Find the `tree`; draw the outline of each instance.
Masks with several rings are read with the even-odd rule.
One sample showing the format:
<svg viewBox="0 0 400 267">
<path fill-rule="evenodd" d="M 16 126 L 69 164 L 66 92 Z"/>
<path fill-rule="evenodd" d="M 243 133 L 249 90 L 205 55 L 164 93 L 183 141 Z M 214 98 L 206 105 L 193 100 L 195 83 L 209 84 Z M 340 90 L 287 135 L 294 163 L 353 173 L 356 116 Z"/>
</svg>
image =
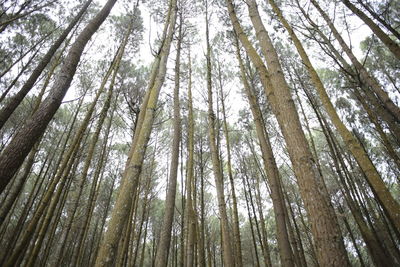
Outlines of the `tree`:
<svg viewBox="0 0 400 267">
<path fill-rule="evenodd" d="M 0 266 L 199 266 L 396 266 L 400 264 L 398 214 L 400 125 L 395 115 L 400 91 L 399 61 L 387 46 L 387 37 L 398 46 L 398 1 L 290 1 L 202 1 L 108 1 L 104 7 L 90 1 L 0 1 L 0 100 L 0 110 L 6 110 L 10 103 L 18 103 L 0 130 L 0 180 L 3 185 L 0 199 Z M 359 43 L 358 37 L 360 32 L 368 36 Z M 377 32 L 363 31 L 368 26 Z"/>
<path fill-rule="evenodd" d="M 9 100 L 7 105 L 3 107 L 0 113 L 0 130 L 6 122 L 10 116 L 15 110 L 22 100 L 32 88 L 42 72 L 46 66 L 50 61 L 52 57 L 60 46 L 64 41 L 86 11 L 92 1 L 93 0 L 87 0 L 79 12 L 72 20 L 68 26 L 61 34 L 58 38 L 52 45 L 36 67 L 32 72 L 29 78 L 18 92 Z"/>
<path fill-rule="evenodd" d="M 174 103 L 173 132 L 171 163 L 168 187 L 166 199 L 166 209 L 164 217 L 163 226 L 157 250 L 155 262 L 155 266 L 160 266 L 158 267 L 166 266 L 168 261 L 168 256 L 170 245 L 172 226 L 175 208 L 175 201 L 179 159 L 179 153 L 181 134 L 180 109 L 179 97 L 180 81 L 180 58 L 181 54 L 182 32 L 183 23 L 182 15 L 180 15 L 179 27 L 177 41 L 177 46 L 175 64 L 175 76 L 174 95 L 173 99 Z"/>
<path fill-rule="evenodd" d="M 312 231 L 316 244 L 318 260 L 321 265 L 348 266 L 348 260 L 342 239 L 340 229 L 328 196 L 324 192 L 322 178 L 318 172 L 313 157 L 309 148 L 300 124 L 299 118 L 282 71 L 280 66 L 278 57 L 270 39 L 267 34 L 260 21 L 253 21 L 253 23 L 269 67 L 268 72 L 264 64 L 244 33 L 235 14 L 234 7 L 231 1 L 226 1 L 230 17 L 235 31 L 244 48 L 259 72 L 265 92 L 276 116 L 284 136 L 290 156 L 298 181 L 300 189 L 307 211 L 312 222 Z M 257 19 L 253 15 L 251 19 Z"/>
<path fill-rule="evenodd" d="M 61 104 L 61 102 L 69 87 L 74 75 L 81 56 L 84 49 L 89 40 L 104 21 L 117 0 L 109 0 L 100 12 L 91 20 L 80 34 L 70 49 L 65 61 L 57 77 L 57 81 L 52 88 L 50 94 L 43 102 L 35 113 L 14 136 L 10 143 L 2 152 L 0 156 L 0 192 L 2 192 L 11 179 L 23 162 L 35 143 L 43 133 L 50 121 Z"/>
<path fill-rule="evenodd" d="M 116 251 L 116 247 L 118 243 L 129 213 L 129 207 L 132 201 L 132 192 L 136 189 L 142 166 L 145 152 L 151 131 L 155 113 L 156 106 L 160 90 L 164 80 L 167 62 L 176 19 L 176 1 L 172 0 L 169 5 L 168 13 L 163 33 L 163 41 L 154 63 L 151 75 L 149 86 L 139 116 L 137 128 L 140 131 L 136 131 L 132 143 L 130 154 L 128 158 L 124 175 L 122 179 L 123 183 L 111 217 L 109 227 L 100 246 L 99 252 L 96 261 L 95 266 L 112 266 Z"/>
<path fill-rule="evenodd" d="M 211 78 L 212 71 L 211 58 L 211 50 L 209 38 L 209 23 L 208 4 L 207 0 L 205 4 L 206 12 L 206 40 L 207 52 L 206 56 L 207 64 L 207 77 L 208 123 L 208 132 L 209 144 L 212 162 L 213 172 L 215 180 L 215 184 L 217 191 L 218 206 L 220 217 L 221 217 L 220 222 L 222 235 L 223 257 L 223 264 L 227 266 L 235 266 L 235 262 L 233 256 L 233 252 L 228 220 L 225 201 L 224 190 L 223 175 L 221 169 L 220 157 L 216 141 L 216 120 L 213 108 L 212 81 Z"/>
<path fill-rule="evenodd" d="M 400 210 L 400 207 L 390 193 L 372 162 L 362 145 L 358 140 L 346 127 L 338 115 L 327 93 L 325 88 L 311 62 L 300 41 L 293 30 L 283 16 L 278 7 L 273 0 L 269 0 L 270 3 L 274 11 L 283 25 L 287 30 L 294 43 L 301 58 L 308 71 L 310 76 L 322 102 L 333 123 L 347 145 L 349 149 L 366 175 L 369 183 L 385 210 L 389 213 L 394 212 L 388 215 L 399 230 L 400 229 L 400 225 L 398 225 L 399 217 L 398 219 L 396 210 Z"/>
</svg>

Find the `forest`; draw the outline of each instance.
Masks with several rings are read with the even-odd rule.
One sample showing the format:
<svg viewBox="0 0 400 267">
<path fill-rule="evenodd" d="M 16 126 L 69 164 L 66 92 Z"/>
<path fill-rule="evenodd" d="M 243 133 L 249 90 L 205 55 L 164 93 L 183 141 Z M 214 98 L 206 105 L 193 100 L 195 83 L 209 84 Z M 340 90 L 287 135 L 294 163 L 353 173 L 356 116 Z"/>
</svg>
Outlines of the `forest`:
<svg viewBox="0 0 400 267">
<path fill-rule="evenodd" d="M 400 266 L 400 0 L 38 0 L 0 0 L 0 267 L 60 266 L 251 267 L 293 267 Z"/>
</svg>

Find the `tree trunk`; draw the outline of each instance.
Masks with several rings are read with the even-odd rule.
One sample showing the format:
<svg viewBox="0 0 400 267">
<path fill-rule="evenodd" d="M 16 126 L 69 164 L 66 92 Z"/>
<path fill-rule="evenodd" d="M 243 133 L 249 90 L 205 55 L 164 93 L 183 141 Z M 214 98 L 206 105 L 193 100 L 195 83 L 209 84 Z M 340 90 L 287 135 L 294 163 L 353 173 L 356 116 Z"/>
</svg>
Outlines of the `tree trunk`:
<svg viewBox="0 0 400 267">
<path fill-rule="evenodd" d="M 208 4 L 206 1 L 206 32 L 207 52 L 206 56 L 207 64 L 207 78 L 208 100 L 208 129 L 209 143 L 212 162 L 212 168 L 214 176 L 217 193 L 218 207 L 220 218 L 221 230 L 222 234 L 223 262 L 224 266 L 235 266 L 231 239 L 224 195 L 224 188 L 223 175 L 221 169 L 221 165 L 218 148 L 216 142 L 216 132 L 215 134 L 216 120 L 213 109 L 213 105 L 211 67 L 211 49 L 209 39 L 209 23 Z"/>
<path fill-rule="evenodd" d="M 242 253 L 240 233 L 239 224 L 238 210 L 237 205 L 237 200 L 231 162 L 231 150 L 229 134 L 225 108 L 225 102 L 222 83 L 221 80 L 221 75 L 222 75 L 219 62 L 218 63 L 218 75 L 220 84 L 221 104 L 222 108 L 223 126 L 223 130 L 226 142 L 227 158 L 227 168 L 229 180 L 231 188 L 233 212 L 233 226 L 235 254 L 236 259 L 235 262 L 237 267 L 243 266 L 242 259 Z"/>
<path fill-rule="evenodd" d="M 72 20 L 68 26 L 61 34 L 45 54 L 22 87 L 9 101 L 0 111 L 0 130 L 11 115 L 22 101 L 24 98 L 32 88 L 42 72 L 50 61 L 56 51 L 67 37 L 68 35 L 78 22 L 86 11 L 92 1 L 93 0 L 87 0 L 79 12 Z"/>
<path fill-rule="evenodd" d="M 163 35 L 165 37 L 156 59 L 153 71 L 154 75 L 154 83 L 149 84 L 147 105 L 140 112 L 143 118 L 142 124 L 135 133 L 138 139 L 134 139 L 123 176 L 117 200 L 112 213 L 108 229 L 100 246 L 96 261 L 95 266 L 109 266 L 113 263 L 118 243 L 128 216 L 132 199 L 132 192 L 134 192 L 138 184 L 147 145 L 151 131 L 160 90 L 165 78 L 166 66 L 173 34 L 176 17 L 176 0 L 171 0 Z"/>
<path fill-rule="evenodd" d="M 46 129 L 49 123 L 58 109 L 71 83 L 84 48 L 90 39 L 107 17 L 112 8 L 117 0 L 108 0 L 102 10 L 92 19 L 78 36 L 75 42 L 70 49 L 64 63 L 48 96 L 39 107 L 37 112 L 33 115 L 15 135 L 7 147 L 5 147 L 0 156 L 0 192 L 2 192 L 11 179 L 23 162 L 36 142 Z"/>
<path fill-rule="evenodd" d="M 272 148 L 259 105 L 253 89 L 247 79 L 243 61 L 240 55 L 239 45 L 236 39 L 235 41 L 237 50 L 236 52 L 239 63 L 242 81 L 246 95 L 248 99 L 255 123 L 256 131 L 262 153 L 264 168 L 267 173 L 268 184 L 271 191 L 271 197 L 273 204 L 275 220 L 276 220 L 277 238 L 280 258 L 282 266 L 293 266 L 292 252 L 291 250 L 288 233 L 286 228 L 287 224 L 284 212 L 285 208 L 283 195 L 281 191 L 281 184 L 278 169 Z"/>
<path fill-rule="evenodd" d="M 389 191 L 372 162 L 367 153 L 356 137 L 348 130 L 338 115 L 331 101 L 323 84 L 313 66 L 309 58 L 300 41 L 297 37 L 293 30 L 283 16 L 281 12 L 273 0 L 269 0 L 272 7 L 281 22 L 288 32 L 295 45 L 302 60 L 307 69 L 325 109 L 329 115 L 333 123 L 344 141 L 365 174 L 374 193 L 377 197 L 391 220 L 398 229 L 400 229 L 400 205 L 395 200 Z"/>
<path fill-rule="evenodd" d="M 187 194 L 186 209 L 186 213 L 188 217 L 187 222 L 187 226 L 186 259 L 186 266 L 190 267 L 194 266 L 194 260 L 195 252 L 194 248 L 196 235 L 196 221 L 195 208 L 193 198 L 194 192 L 194 183 L 195 185 L 194 176 L 194 118 L 193 114 L 192 91 L 192 73 L 190 51 L 189 49 L 189 65 L 188 98 L 188 143 L 187 178 Z"/>
<path fill-rule="evenodd" d="M 182 36 L 182 25 L 183 21 L 181 15 L 180 17 L 179 34 L 177 43 L 177 47 L 175 63 L 175 82 L 173 102 L 173 133 L 172 150 L 170 172 L 168 184 L 168 189 L 165 204 L 165 212 L 163 220 L 163 225 L 161 230 L 159 243 L 157 249 L 155 264 L 156 267 L 162 267 L 167 266 L 170 244 L 175 207 L 175 203 L 177 180 L 179 159 L 181 131 L 179 95 L 180 79 L 180 59 Z"/>
<path fill-rule="evenodd" d="M 289 154 L 299 186 L 300 191 L 311 223 L 311 227 L 317 250 L 317 254 L 319 263 L 324 266 L 349 266 L 347 255 L 343 242 L 340 229 L 328 196 L 325 193 L 323 186 L 322 178 L 318 171 L 300 124 L 299 118 L 288 86 L 283 75 L 279 62 L 279 59 L 266 31 L 261 28 L 262 25 L 255 24 L 256 31 L 268 63 L 269 73 L 261 59 L 243 31 L 236 16 L 232 2 L 227 0 L 229 14 L 235 31 L 260 75 L 264 89 L 273 111 L 276 116 L 286 142 Z"/>
<path fill-rule="evenodd" d="M 342 0 L 342 2 L 368 26 L 372 31 L 382 42 L 395 56 L 396 58 L 400 60 L 400 46 L 395 42 L 371 19 L 361 10 L 359 9 L 348 0 Z"/>
</svg>

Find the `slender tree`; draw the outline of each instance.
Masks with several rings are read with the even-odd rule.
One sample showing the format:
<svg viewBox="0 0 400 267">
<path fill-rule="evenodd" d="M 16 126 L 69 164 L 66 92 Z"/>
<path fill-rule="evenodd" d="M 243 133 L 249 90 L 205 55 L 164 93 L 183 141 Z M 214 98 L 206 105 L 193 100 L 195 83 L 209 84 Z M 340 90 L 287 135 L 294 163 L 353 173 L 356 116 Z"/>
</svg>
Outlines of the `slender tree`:
<svg viewBox="0 0 400 267">
<path fill-rule="evenodd" d="M 166 199 L 165 213 L 163 221 L 163 225 L 157 250 L 155 262 L 155 266 L 159 267 L 166 266 L 168 262 L 168 257 L 172 230 L 172 226 L 175 208 L 176 189 L 178 170 L 181 133 L 179 93 L 180 85 L 180 60 L 181 54 L 182 32 L 182 26 L 183 22 L 182 15 L 180 15 L 179 28 L 178 32 L 175 65 L 175 83 L 174 87 L 173 108 L 174 112 L 173 119 L 173 134 L 170 172 L 168 184 L 168 189 Z"/>
<path fill-rule="evenodd" d="M 283 16 L 283 14 L 273 0 L 268 0 L 282 24 L 288 32 L 303 62 L 307 69 L 323 105 L 339 133 L 357 161 L 366 176 L 371 187 L 387 213 L 396 227 L 400 230 L 400 207 L 389 191 L 367 153 L 362 145 L 358 140 L 346 127 L 340 118 L 328 95 L 324 85 L 319 77 L 299 39 L 289 24 Z"/>
<path fill-rule="evenodd" d="M 193 109 L 192 84 L 192 68 L 190 50 L 189 46 L 188 65 L 189 72 L 188 75 L 188 149 L 187 172 L 187 198 L 186 202 L 187 226 L 187 231 L 186 254 L 186 266 L 194 266 L 195 256 L 195 251 L 196 229 L 198 232 L 198 227 L 196 227 L 196 220 L 197 220 L 195 212 L 195 193 L 194 160 L 194 133 L 195 127 Z"/>
<path fill-rule="evenodd" d="M 151 80 L 148 90 L 148 100 L 144 100 L 140 113 L 142 118 L 142 123 L 137 125 L 140 133 L 135 133 L 130 153 L 124 174 L 122 178 L 122 183 L 116 203 L 112 213 L 108 229 L 100 246 L 96 261 L 95 266 L 112 266 L 115 259 L 116 249 L 118 243 L 129 213 L 129 208 L 132 201 L 132 193 L 138 185 L 138 180 L 141 172 L 144 156 L 154 120 L 156 106 L 160 90 L 165 78 L 166 66 L 175 25 L 176 17 L 176 1 L 172 0 L 169 4 L 169 8 L 163 34 L 162 44 L 153 65 Z"/>
<path fill-rule="evenodd" d="M 34 145 L 46 129 L 50 121 L 61 104 L 61 102 L 67 91 L 71 83 L 84 48 L 90 39 L 107 17 L 112 8 L 117 0 L 109 0 L 101 10 L 87 25 L 81 32 L 72 46 L 56 78 L 56 82 L 53 86 L 48 96 L 43 102 L 35 113 L 14 136 L 11 141 L 3 151 L 0 156 L 0 192 L 2 192 L 15 174 Z"/>
<path fill-rule="evenodd" d="M 236 52 L 240 69 L 241 79 L 244 87 L 245 93 L 248 99 L 254 120 L 257 134 L 260 144 L 265 171 L 267 172 L 268 182 L 271 192 L 271 196 L 273 203 L 275 219 L 276 221 L 278 245 L 280 252 L 281 261 L 282 265 L 292 265 L 292 255 L 287 228 L 287 224 L 284 212 L 285 208 L 278 169 L 272 147 L 270 143 L 268 134 L 266 130 L 261 110 L 254 92 L 247 78 L 242 58 L 240 54 L 239 45 L 237 39 L 235 40 Z"/>
<path fill-rule="evenodd" d="M 87 0 L 81 9 L 76 16 L 72 19 L 67 28 L 66 28 L 52 45 L 40 61 L 27 80 L 21 88 L 8 102 L 0 111 L 0 130 L 4 125 L 4 124 L 15 110 L 27 94 L 33 87 L 35 83 L 45 68 L 48 64 L 55 53 L 84 14 L 88 8 L 92 0 Z"/>
<path fill-rule="evenodd" d="M 313 235 L 315 240 L 317 250 L 318 260 L 321 265 L 340 266 L 347 266 L 349 265 L 346 251 L 343 242 L 340 230 L 333 208 L 330 203 L 329 197 L 324 193 L 322 178 L 317 170 L 316 165 L 301 127 L 300 121 L 287 84 L 280 66 L 279 59 L 268 35 L 261 23 L 253 21 L 263 52 L 266 56 L 267 61 L 269 68 L 269 72 L 263 62 L 243 31 L 235 12 L 232 2 L 228 0 L 227 3 L 229 15 L 235 31 L 244 48 L 258 71 L 267 97 L 276 116 L 286 142 L 288 150 L 299 185 L 300 192 L 304 201 L 307 212 L 311 221 Z"/>
<path fill-rule="evenodd" d="M 223 254 L 223 264 L 227 266 L 235 266 L 235 261 L 234 261 L 231 237 L 225 201 L 223 176 L 221 166 L 220 157 L 216 141 L 216 117 L 213 108 L 212 80 L 211 49 L 209 38 L 209 21 L 208 4 L 207 0 L 205 4 L 206 8 L 206 40 L 207 52 L 206 56 L 207 64 L 207 93 L 208 107 L 208 134 L 210 150 L 211 155 L 213 172 L 217 191 L 218 208 L 219 210 L 222 240 Z"/>
</svg>

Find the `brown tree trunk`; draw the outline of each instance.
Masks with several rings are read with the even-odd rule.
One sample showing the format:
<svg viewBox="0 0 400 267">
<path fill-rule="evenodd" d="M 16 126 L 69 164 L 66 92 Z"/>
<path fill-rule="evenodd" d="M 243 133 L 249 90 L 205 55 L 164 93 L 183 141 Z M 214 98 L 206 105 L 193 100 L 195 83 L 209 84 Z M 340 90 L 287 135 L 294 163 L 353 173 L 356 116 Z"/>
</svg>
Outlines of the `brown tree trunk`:
<svg viewBox="0 0 400 267">
<path fill-rule="evenodd" d="M 245 173 L 246 170 L 243 169 L 242 171 L 242 175 L 243 189 L 245 197 L 247 211 L 250 227 L 252 238 L 255 255 L 256 261 L 256 266 L 259 267 L 260 267 L 258 252 L 258 251 L 255 234 L 254 231 L 253 220 L 251 216 L 250 210 L 249 201 L 248 191 L 246 190 Z M 250 188 L 247 189 L 250 190 Z M 268 263 L 267 261 L 266 264 Z M 271 265 L 266 265 L 269 266 Z"/>
<path fill-rule="evenodd" d="M 66 28 L 52 45 L 40 61 L 20 90 L 19 90 L 0 111 L 0 130 L 11 115 L 22 101 L 27 94 L 32 88 L 42 72 L 49 62 L 57 50 L 67 37 L 68 35 L 78 22 L 86 11 L 92 1 L 93 0 L 87 0 L 79 12 L 72 20 Z"/>
<path fill-rule="evenodd" d="M 274 155 L 265 126 L 261 111 L 253 89 L 248 81 L 244 67 L 243 61 L 240 55 L 239 45 L 236 39 L 236 52 L 239 63 L 242 81 L 246 95 L 248 99 L 253 116 L 255 124 L 258 139 L 260 143 L 264 165 L 264 168 L 267 173 L 268 184 L 271 191 L 271 195 L 276 223 L 277 233 L 277 238 L 280 258 L 282 266 L 292 266 L 293 264 L 292 253 L 290 245 L 288 233 L 286 228 L 287 224 L 284 212 L 285 208 L 283 196 L 281 188 L 280 178 Z"/>
<path fill-rule="evenodd" d="M 231 239 L 227 214 L 225 201 L 223 175 L 221 169 L 221 165 L 219 153 L 216 141 L 216 121 L 215 114 L 213 110 L 212 80 L 211 73 L 212 72 L 211 65 L 211 49 L 209 39 L 209 23 L 208 4 L 206 1 L 206 32 L 207 52 L 206 56 L 207 64 L 207 78 L 208 100 L 208 131 L 210 151 L 211 152 L 212 166 L 217 193 L 218 207 L 220 218 L 222 241 L 222 246 L 223 251 L 222 253 L 224 266 L 235 266 Z"/>
<path fill-rule="evenodd" d="M 365 242 L 370 255 L 374 263 L 378 266 L 393 266 L 394 263 L 390 257 L 390 255 L 386 255 L 384 250 L 366 223 L 361 212 L 360 208 L 352 198 L 350 194 L 350 190 L 347 185 L 342 173 L 342 169 L 340 165 L 344 166 L 342 163 L 340 152 L 338 150 L 333 134 L 326 123 L 322 118 L 317 108 L 313 102 L 311 98 L 310 101 L 320 123 L 327 141 L 329 148 L 331 152 L 334 164 L 340 181 L 340 185 L 343 189 L 341 191 L 344 196 L 352 214 L 359 228 L 361 235 Z M 354 178 L 350 179 L 353 180 Z"/>
<path fill-rule="evenodd" d="M 160 90 L 165 78 L 166 66 L 176 19 L 176 0 L 171 0 L 163 34 L 163 41 L 156 59 L 151 80 L 154 76 L 154 82 L 149 84 L 148 93 L 148 100 L 145 99 L 144 106 L 140 112 L 143 119 L 141 124 L 137 129 L 129 154 L 128 159 L 123 176 L 118 196 L 109 224 L 108 228 L 98 252 L 95 266 L 111 266 L 113 263 L 118 243 L 127 220 L 133 196 L 132 195 L 138 184 L 148 141 L 150 137 Z"/>
<path fill-rule="evenodd" d="M 165 212 L 163 220 L 163 225 L 161 230 L 159 243 L 157 249 L 155 264 L 156 267 L 162 267 L 167 266 L 169 253 L 173 219 L 174 217 L 176 191 L 179 159 L 181 132 L 180 105 L 179 100 L 180 78 L 180 62 L 182 35 L 182 16 L 180 16 L 179 34 L 178 37 L 175 64 L 175 82 L 173 102 L 174 102 L 173 107 L 173 133 L 172 150 L 170 172 L 168 184 L 168 189 L 165 204 Z"/>
<path fill-rule="evenodd" d="M 311 225 L 311 229 L 314 237 L 317 250 L 317 254 L 319 263 L 324 266 L 349 266 L 347 255 L 343 242 L 340 229 L 328 196 L 326 196 L 323 183 L 301 127 L 300 121 L 288 86 L 283 75 L 278 56 L 267 33 L 259 23 L 254 23 L 260 44 L 265 55 L 269 67 L 268 71 L 258 54 L 243 31 L 236 16 L 232 2 L 227 0 L 229 14 L 236 33 L 260 75 L 264 89 L 273 111 L 276 116 L 286 142 L 289 154 L 298 183 L 299 187 Z"/>
<path fill-rule="evenodd" d="M 186 266 L 190 267 L 194 266 L 195 250 L 194 248 L 196 235 L 196 221 L 195 208 L 193 198 L 195 185 L 194 176 L 194 117 L 193 113 L 192 92 L 192 73 L 190 51 L 189 49 L 189 65 L 188 98 L 188 146 L 187 181 L 187 199 L 186 203 L 187 225 L 187 229 L 186 256 Z"/>
<path fill-rule="evenodd" d="M 342 0 L 342 2 L 368 26 L 372 31 L 382 42 L 395 56 L 396 58 L 400 60 L 400 46 L 395 42 L 383 31 L 382 31 L 380 27 L 361 10 L 359 9 L 353 4 L 348 0 Z"/>
<path fill-rule="evenodd" d="M 225 98 L 221 78 L 222 80 L 221 74 L 222 75 L 219 62 L 218 63 L 218 75 L 220 91 L 220 96 L 222 109 L 223 125 L 223 130 L 226 142 L 227 158 L 227 168 L 229 180 L 231 188 L 233 219 L 234 246 L 235 248 L 235 258 L 236 256 L 235 262 L 237 267 L 241 267 L 243 265 L 242 258 L 242 253 L 240 233 L 239 224 L 239 220 L 237 204 L 237 200 L 235 188 L 234 179 L 232 170 L 231 155 L 231 150 L 229 134 L 225 108 Z"/>
<path fill-rule="evenodd" d="M 9 144 L 5 147 L 0 156 L 0 192 L 2 192 L 11 179 L 23 162 L 36 142 L 46 129 L 49 123 L 58 109 L 71 83 L 84 48 L 90 39 L 107 17 L 112 8 L 117 0 L 108 0 L 100 12 L 92 19 L 78 36 L 75 42 L 70 49 L 64 63 L 48 96 L 40 106 L 35 114 L 24 124 L 23 128 L 16 133 Z"/>
<path fill-rule="evenodd" d="M 109 71 L 103 80 L 101 87 L 98 91 L 85 116 L 69 148 L 63 156 L 54 178 L 52 180 L 43 197 L 39 203 L 38 207 L 25 230 L 22 240 L 17 248 L 15 248 L 13 253 L 6 264 L 14 264 L 19 255 L 31 239 L 35 231 L 38 222 L 41 218 L 43 213 L 46 209 L 50 209 L 50 212 L 46 215 L 44 228 L 47 228 L 51 218 L 49 214 L 53 213 L 63 188 L 67 180 L 75 156 L 83 138 L 84 133 L 89 125 L 91 117 L 95 109 L 96 103 L 103 91 L 104 86 L 109 74 Z M 40 239 L 39 244 L 44 240 Z M 58 186 L 57 191 L 55 191 L 57 186 Z M 39 237 L 44 239 L 44 236 Z"/>
</svg>

